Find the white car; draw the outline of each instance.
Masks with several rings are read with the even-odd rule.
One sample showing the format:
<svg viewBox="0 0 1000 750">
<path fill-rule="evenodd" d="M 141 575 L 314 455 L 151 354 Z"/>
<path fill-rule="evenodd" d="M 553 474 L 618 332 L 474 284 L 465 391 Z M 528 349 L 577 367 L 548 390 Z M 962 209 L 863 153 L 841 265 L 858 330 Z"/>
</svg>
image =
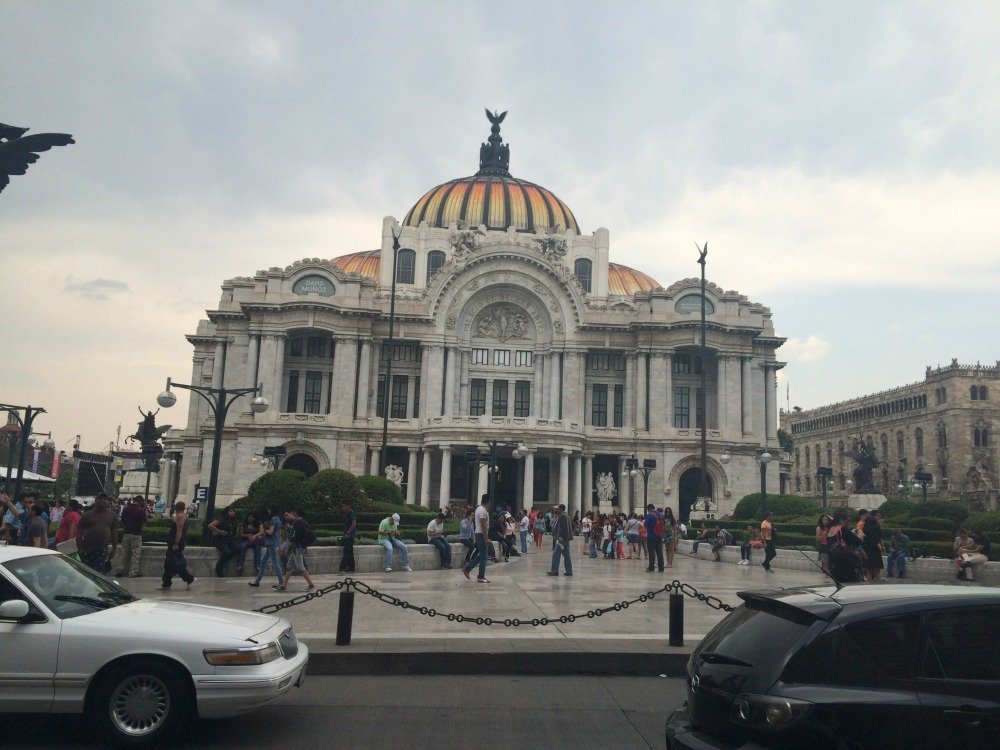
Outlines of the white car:
<svg viewBox="0 0 1000 750">
<path fill-rule="evenodd" d="M 298 641 L 288 622 L 277 617 L 237 610 L 177 602 L 140 600 L 115 583 L 65 555 L 37 548 L 0 546 L 0 712 L 86 713 L 115 744 L 133 746 L 170 735 L 192 717 L 217 718 L 248 712 L 269 702 L 304 681 L 309 649 Z"/>
</svg>

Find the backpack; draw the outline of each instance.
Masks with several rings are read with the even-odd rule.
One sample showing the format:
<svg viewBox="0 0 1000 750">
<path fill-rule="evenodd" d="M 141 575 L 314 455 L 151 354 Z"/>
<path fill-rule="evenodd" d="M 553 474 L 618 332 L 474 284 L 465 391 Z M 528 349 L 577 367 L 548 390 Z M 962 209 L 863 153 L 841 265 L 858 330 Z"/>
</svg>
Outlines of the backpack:
<svg viewBox="0 0 1000 750">
<path fill-rule="evenodd" d="M 721 539 L 724 543 L 727 546 L 732 544 L 733 538 L 732 534 L 727 530 L 721 528 L 720 533 Z"/>
<path fill-rule="evenodd" d="M 307 547 L 314 545 L 317 540 L 316 532 L 308 525 L 310 524 L 304 522 L 305 526 L 303 536 L 298 546 Z"/>
<path fill-rule="evenodd" d="M 665 523 L 664 516 L 656 511 L 655 516 L 654 535 L 661 539 L 665 536 Z"/>
</svg>

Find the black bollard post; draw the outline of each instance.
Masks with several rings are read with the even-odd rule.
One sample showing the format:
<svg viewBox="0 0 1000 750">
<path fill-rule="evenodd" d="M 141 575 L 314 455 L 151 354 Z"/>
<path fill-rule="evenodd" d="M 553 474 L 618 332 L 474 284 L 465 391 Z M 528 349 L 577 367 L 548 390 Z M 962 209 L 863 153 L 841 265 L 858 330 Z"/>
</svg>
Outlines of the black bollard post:
<svg viewBox="0 0 1000 750">
<path fill-rule="evenodd" d="M 351 642 L 354 604 L 354 592 L 349 589 L 341 591 L 340 596 L 336 637 L 336 646 L 348 646 Z"/>
<path fill-rule="evenodd" d="M 668 644 L 672 647 L 680 647 L 684 645 L 684 640 L 683 636 L 684 628 L 684 596 L 679 593 L 671 593 L 669 600 L 669 626 Z"/>
</svg>

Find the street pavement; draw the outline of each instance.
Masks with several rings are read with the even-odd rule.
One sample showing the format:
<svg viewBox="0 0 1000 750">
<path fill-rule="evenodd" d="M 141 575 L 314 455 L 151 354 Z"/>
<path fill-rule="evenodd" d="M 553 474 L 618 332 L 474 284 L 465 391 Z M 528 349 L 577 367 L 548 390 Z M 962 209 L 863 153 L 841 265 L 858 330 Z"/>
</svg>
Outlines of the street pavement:
<svg viewBox="0 0 1000 750">
<path fill-rule="evenodd" d="M 518 750 L 578 750 L 582 748 L 663 748 L 666 714 L 685 699 L 684 680 L 631 677 L 424 676 L 364 677 L 310 677 L 302 687 L 248 716 L 212 721 L 195 721 L 169 746 L 191 748 L 344 748 L 405 748 L 432 747 L 444 750 L 491 747 L 514 748 Z M 89 733 L 86 720 L 78 716 L 0 715 L 0 743 L 11 750 L 51 748 L 84 749 L 106 747 Z"/>
<path fill-rule="evenodd" d="M 665 644 L 668 631 L 668 597 L 665 593 L 621 611 L 567 623 L 557 622 L 562 615 L 580 614 L 659 589 L 676 579 L 732 605 L 740 604 L 736 592 L 747 589 L 787 587 L 822 583 L 821 571 L 777 570 L 769 575 L 759 565 L 741 566 L 677 554 L 674 566 L 661 573 L 645 573 L 645 560 L 610 560 L 581 557 L 579 541 L 573 544 L 574 576 L 546 577 L 551 561 L 550 540 L 544 540 L 541 548 L 531 547 L 526 556 L 488 566 L 489 585 L 466 580 L 459 569 L 445 570 L 359 574 L 353 577 L 386 594 L 444 613 L 460 613 L 467 616 L 528 621 L 542 617 L 558 620 L 547 627 L 478 626 L 474 623 L 449 621 L 445 616 L 430 617 L 364 596 L 355 596 L 352 649 L 406 649 L 419 639 L 444 650 L 462 639 L 491 639 L 513 644 L 521 640 L 557 641 L 600 641 L 642 643 L 657 648 Z M 302 593 L 305 587 L 303 580 L 295 577 L 286 592 L 272 591 L 273 576 L 264 579 L 260 589 L 249 588 L 247 578 L 199 578 L 188 592 L 179 580 L 170 591 L 157 591 L 158 581 L 150 577 L 119 581 L 138 596 L 252 609 L 283 601 Z M 309 643 L 324 644 L 335 639 L 339 596 L 334 593 L 279 612 L 292 623 L 299 637 Z M 685 641 L 693 645 L 725 614 L 691 598 L 685 598 Z M 344 577 L 323 574 L 315 579 L 321 589 Z"/>
</svg>

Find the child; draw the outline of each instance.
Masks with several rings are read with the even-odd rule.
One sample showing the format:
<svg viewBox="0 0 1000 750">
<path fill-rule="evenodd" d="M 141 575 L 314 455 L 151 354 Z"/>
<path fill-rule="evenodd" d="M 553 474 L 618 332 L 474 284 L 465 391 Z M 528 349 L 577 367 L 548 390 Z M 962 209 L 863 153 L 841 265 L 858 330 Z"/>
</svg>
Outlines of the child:
<svg viewBox="0 0 1000 750">
<path fill-rule="evenodd" d="M 624 528 L 618 527 L 615 534 L 616 554 L 617 559 L 625 559 L 625 535 Z"/>
</svg>

